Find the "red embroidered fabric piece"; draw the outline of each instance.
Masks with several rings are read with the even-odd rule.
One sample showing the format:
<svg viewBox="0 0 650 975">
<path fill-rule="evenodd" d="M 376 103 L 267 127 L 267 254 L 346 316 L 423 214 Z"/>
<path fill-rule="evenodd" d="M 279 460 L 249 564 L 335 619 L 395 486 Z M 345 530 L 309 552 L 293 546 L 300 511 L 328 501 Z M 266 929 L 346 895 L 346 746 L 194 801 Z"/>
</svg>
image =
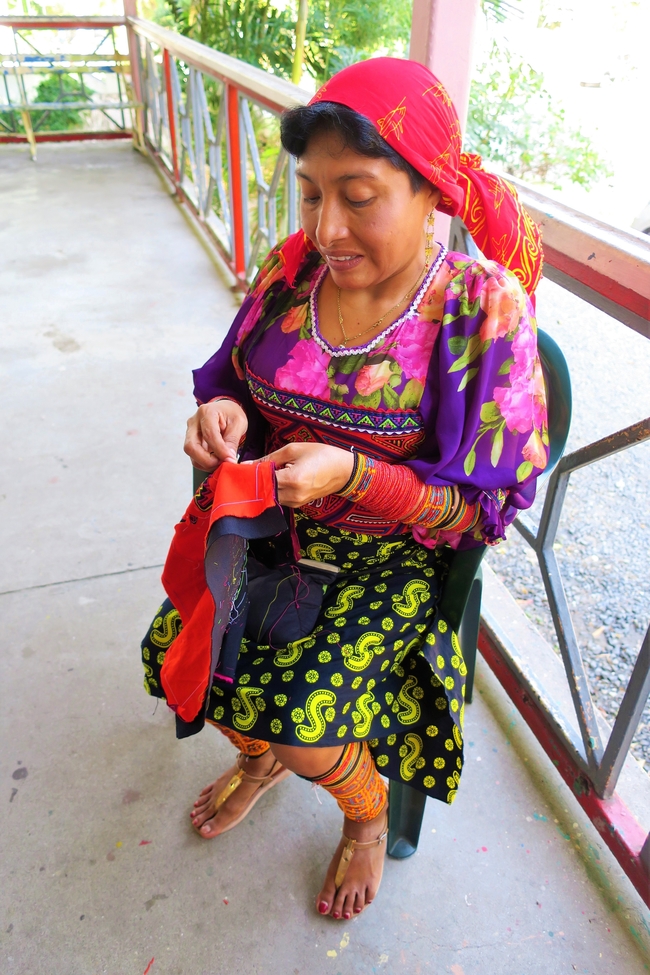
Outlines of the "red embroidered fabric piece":
<svg viewBox="0 0 650 975">
<path fill-rule="evenodd" d="M 206 688 L 211 678 L 212 632 L 215 616 L 215 604 L 207 585 L 204 565 L 205 545 L 211 525 L 221 517 L 255 518 L 276 505 L 273 464 L 267 462 L 248 465 L 222 463 L 196 493 L 175 531 L 162 575 L 162 582 L 166 592 L 181 616 L 183 628 L 167 651 L 161 673 L 161 679 L 168 705 L 185 721 L 192 721 L 201 709 Z"/>
</svg>

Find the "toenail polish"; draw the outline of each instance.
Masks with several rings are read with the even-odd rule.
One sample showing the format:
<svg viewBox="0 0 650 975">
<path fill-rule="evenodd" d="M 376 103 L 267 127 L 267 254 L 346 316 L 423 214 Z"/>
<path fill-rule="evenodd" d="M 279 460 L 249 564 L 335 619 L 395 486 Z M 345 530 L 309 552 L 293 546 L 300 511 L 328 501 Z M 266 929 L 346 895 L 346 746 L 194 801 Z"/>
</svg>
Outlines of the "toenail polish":
<svg viewBox="0 0 650 975">
<path fill-rule="evenodd" d="M 345 912 L 344 915 L 344 919 L 350 919 L 351 916 L 349 912 Z"/>
<path fill-rule="evenodd" d="M 321 914 L 326 914 L 328 910 L 328 903 L 323 901 L 318 904 L 318 909 Z"/>
<path fill-rule="evenodd" d="M 336 912 L 332 914 L 332 917 L 336 919 L 339 919 L 340 915 L 338 912 Z"/>
<path fill-rule="evenodd" d="M 359 908 L 354 908 L 354 913 L 357 914 L 361 913 L 361 909 Z"/>
</svg>

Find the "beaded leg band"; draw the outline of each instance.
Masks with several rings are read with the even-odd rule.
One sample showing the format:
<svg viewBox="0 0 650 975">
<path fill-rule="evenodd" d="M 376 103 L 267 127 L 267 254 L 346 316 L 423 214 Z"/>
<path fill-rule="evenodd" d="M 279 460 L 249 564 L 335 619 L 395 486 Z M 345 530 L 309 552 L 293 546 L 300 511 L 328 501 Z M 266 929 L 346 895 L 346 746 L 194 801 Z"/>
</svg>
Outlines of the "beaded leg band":
<svg viewBox="0 0 650 975">
<path fill-rule="evenodd" d="M 255 758 L 264 754 L 269 750 L 270 746 L 268 742 L 250 738 L 240 734 L 238 732 L 214 722 L 210 722 L 225 736 L 229 739 L 232 744 L 244 755 Z"/>
<path fill-rule="evenodd" d="M 386 784 L 378 772 L 373 758 L 365 741 L 348 744 L 344 746 L 340 759 L 328 773 L 312 780 L 328 791 L 336 800 L 339 807 L 347 818 L 360 823 L 369 822 L 377 817 L 386 806 L 388 793 Z"/>
</svg>

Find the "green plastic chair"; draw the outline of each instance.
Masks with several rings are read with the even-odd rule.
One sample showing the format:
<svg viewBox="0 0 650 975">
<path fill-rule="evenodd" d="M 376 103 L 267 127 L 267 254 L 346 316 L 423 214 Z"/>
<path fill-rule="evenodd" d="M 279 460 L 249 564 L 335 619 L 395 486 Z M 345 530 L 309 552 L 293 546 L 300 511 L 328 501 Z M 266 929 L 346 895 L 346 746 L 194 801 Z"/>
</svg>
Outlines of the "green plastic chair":
<svg viewBox="0 0 650 975">
<path fill-rule="evenodd" d="M 450 559 L 449 571 L 440 601 L 441 613 L 458 635 L 467 670 L 465 702 L 472 702 L 482 593 L 482 575 L 481 562 L 488 546 L 483 546 L 470 550 L 454 552 Z M 571 420 L 572 402 L 570 375 L 563 353 L 554 340 L 540 329 L 538 333 L 538 348 L 543 370 L 547 394 L 550 457 L 547 467 L 538 479 L 538 484 L 548 477 L 564 453 Z M 387 852 L 390 857 L 403 859 L 416 852 L 427 796 L 403 783 L 391 780 L 389 788 L 389 831 Z"/>
</svg>

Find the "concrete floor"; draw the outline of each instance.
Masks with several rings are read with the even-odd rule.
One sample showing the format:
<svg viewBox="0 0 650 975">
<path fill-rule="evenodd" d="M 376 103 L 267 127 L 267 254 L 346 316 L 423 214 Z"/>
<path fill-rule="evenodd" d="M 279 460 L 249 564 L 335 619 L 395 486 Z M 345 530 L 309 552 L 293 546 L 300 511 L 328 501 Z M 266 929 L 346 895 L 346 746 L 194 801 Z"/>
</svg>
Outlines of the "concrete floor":
<svg viewBox="0 0 650 975">
<path fill-rule="evenodd" d="M 0 896 L 0 972 L 11 975 L 346 975 L 350 972 L 471 975 L 634 975 L 650 970 L 648 913 L 488 672 L 480 667 L 478 693 L 467 717 L 467 761 L 460 795 L 452 809 L 428 802 L 419 852 L 410 861 L 388 861 L 381 893 L 371 910 L 344 926 L 318 916 L 311 905 L 339 832 L 338 812 L 331 799 L 294 777 L 268 795 L 238 829 L 209 844 L 190 831 L 187 813 L 197 793 L 230 759 L 230 746 L 211 729 L 187 741 L 176 742 L 171 715 L 142 691 L 138 643 L 161 597 L 159 573 L 174 522 L 187 504 L 191 472 L 181 449 L 185 418 L 192 409 L 190 370 L 213 352 L 234 312 L 232 298 L 149 164 L 126 145 L 41 146 L 36 166 L 21 148 L 0 151 L 0 314 L 3 326 L 0 451 L 2 457 L 0 569 L 3 823 L 0 840 L 4 879 Z"/>
</svg>

